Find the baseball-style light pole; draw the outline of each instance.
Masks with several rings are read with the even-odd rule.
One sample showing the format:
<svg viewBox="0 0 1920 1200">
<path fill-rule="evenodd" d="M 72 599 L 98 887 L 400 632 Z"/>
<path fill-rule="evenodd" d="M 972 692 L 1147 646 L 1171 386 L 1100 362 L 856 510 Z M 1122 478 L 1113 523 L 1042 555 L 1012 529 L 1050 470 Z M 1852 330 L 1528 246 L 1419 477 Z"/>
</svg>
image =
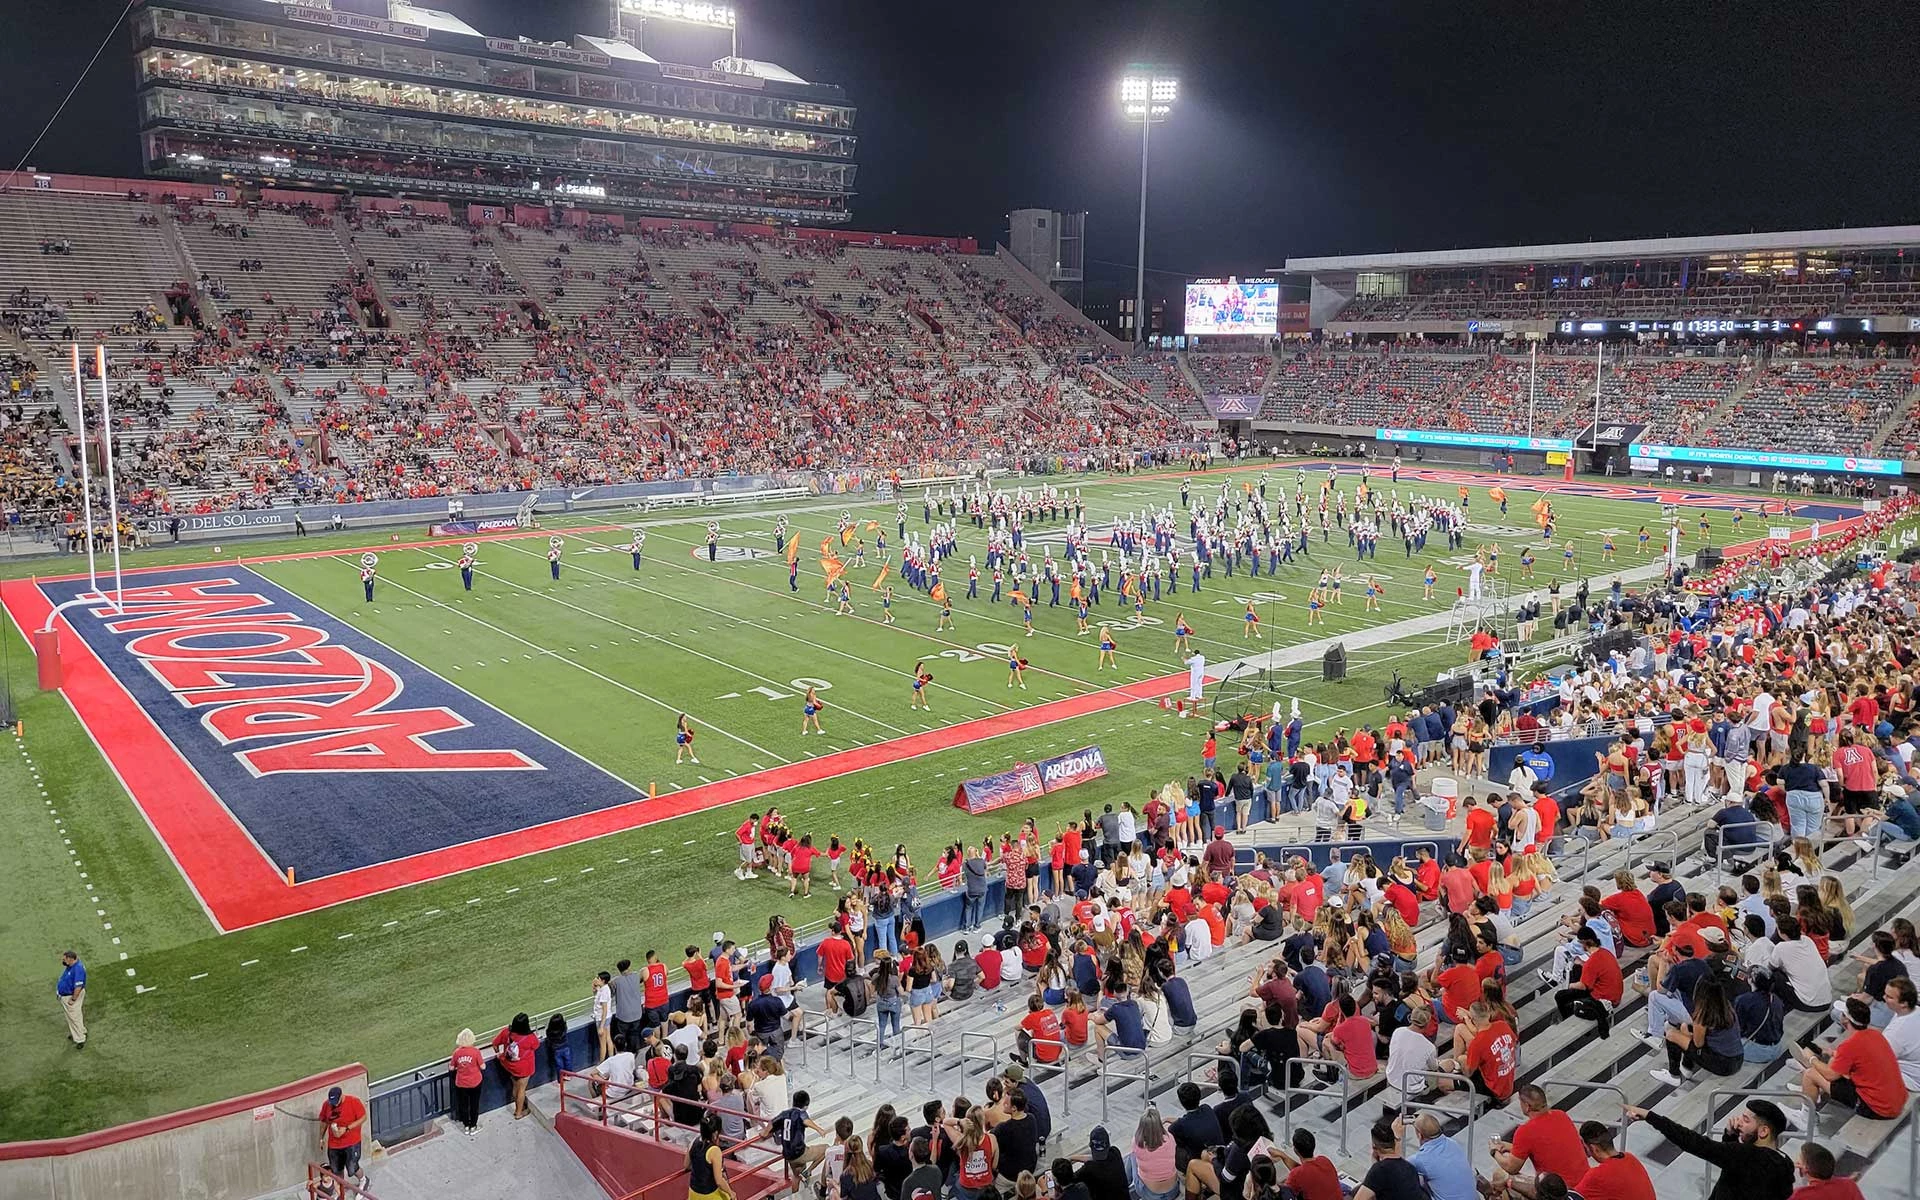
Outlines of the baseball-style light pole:
<svg viewBox="0 0 1920 1200">
<path fill-rule="evenodd" d="M 1141 129 L 1141 169 L 1133 341 L 1137 348 L 1146 341 L 1146 317 L 1144 305 L 1144 272 L 1146 233 L 1146 201 L 1151 124 L 1168 120 L 1177 92 L 1177 79 L 1164 68 L 1143 64 L 1131 64 L 1119 85 L 1122 113 L 1125 119 L 1139 122 Z"/>
</svg>

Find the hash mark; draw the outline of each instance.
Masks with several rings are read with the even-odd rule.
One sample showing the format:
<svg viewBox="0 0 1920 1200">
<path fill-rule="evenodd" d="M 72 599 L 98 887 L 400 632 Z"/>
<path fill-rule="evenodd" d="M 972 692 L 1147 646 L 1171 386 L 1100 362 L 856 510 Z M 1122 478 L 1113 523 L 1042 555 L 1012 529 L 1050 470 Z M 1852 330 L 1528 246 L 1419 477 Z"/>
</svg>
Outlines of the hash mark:
<svg viewBox="0 0 1920 1200">
<path fill-rule="evenodd" d="M 307 951 L 310 947 L 303 945 L 290 949 L 289 954 L 295 954 Z"/>
</svg>

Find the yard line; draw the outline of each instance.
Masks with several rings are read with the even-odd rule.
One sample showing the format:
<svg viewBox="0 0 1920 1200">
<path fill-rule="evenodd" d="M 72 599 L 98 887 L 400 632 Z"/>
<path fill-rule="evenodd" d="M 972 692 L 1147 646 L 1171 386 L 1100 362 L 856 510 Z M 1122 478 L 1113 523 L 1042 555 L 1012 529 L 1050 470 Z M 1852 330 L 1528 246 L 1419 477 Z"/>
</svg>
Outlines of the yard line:
<svg viewBox="0 0 1920 1200">
<path fill-rule="evenodd" d="M 207 978 L 208 974 L 203 972 L 189 977 L 190 982 L 196 981 Z"/>
<path fill-rule="evenodd" d="M 419 597 L 457 614 L 478 625 L 592 676 L 612 686 L 655 705 L 663 710 L 677 714 L 686 711 L 683 707 L 665 702 L 539 644 L 504 629 L 475 615 L 453 607 L 390 579 L 389 585 Z M 785 763 L 792 761 L 784 756 L 755 744 L 728 731 L 718 724 L 703 718 L 701 724 L 735 742 Z M 358 570 L 354 564 L 341 559 L 349 569 Z"/>
<path fill-rule="evenodd" d="M 907 673 L 896 667 L 874 661 L 844 649 L 793 634 L 757 620 L 737 616 L 733 618 L 736 627 L 745 627 L 800 643 L 818 651 L 861 664 L 889 674 L 905 677 Z M 588 567 L 581 566 L 574 569 L 606 579 L 619 585 L 660 599 L 698 609 L 703 612 L 707 611 L 695 602 L 674 594 L 653 589 L 630 579 L 597 571 Z M 907 731 L 852 709 L 844 709 L 853 715 L 902 735 Z M 702 657 L 709 657 L 709 661 L 720 662 L 700 652 L 646 632 L 646 636 Z M 748 671 L 741 672 L 782 687 L 791 686 Z M 694 569 L 674 563 L 675 568 L 687 574 L 695 574 Z M 776 596 L 784 595 L 774 589 L 755 588 Z M 989 703 L 999 703 L 983 697 L 974 696 L 970 698 Z M 949 686 L 947 690 L 963 695 L 972 695 Z M 752 586 L 738 580 L 726 580 L 746 586 Z M 527 551 L 531 557 L 541 557 L 533 552 Z M 616 624 L 621 624 L 612 618 L 604 618 Z M 1003 710 L 1012 706 L 997 704 Z M 879 624 L 869 620 L 869 624 Z"/>
<path fill-rule="evenodd" d="M 540 596 L 594 619 L 611 624 L 713 664 L 774 686 L 791 686 L 780 681 L 631 625 L 614 617 L 563 600 L 544 591 L 528 587 L 489 573 L 488 578 L 495 579 L 526 594 Z M 842 707 L 848 714 L 899 734 L 907 732 L 889 723 L 849 707 Z M 575 566 L 575 570 L 601 578 L 621 582 L 618 578 L 584 567 Z M 441 561 L 452 561 L 429 550 L 421 551 Z M 660 597 L 665 594 L 641 588 L 641 590 Z M 528 550 L 528 557 L 543 557 Z"/>
<path fill-rule="evenodd" d="M 260 961 L 259 959 L 251 959 L 243 961 L 240 965 L 242 968 L 249 967 L 253 965 L 257 965 Z"/>
</svg>

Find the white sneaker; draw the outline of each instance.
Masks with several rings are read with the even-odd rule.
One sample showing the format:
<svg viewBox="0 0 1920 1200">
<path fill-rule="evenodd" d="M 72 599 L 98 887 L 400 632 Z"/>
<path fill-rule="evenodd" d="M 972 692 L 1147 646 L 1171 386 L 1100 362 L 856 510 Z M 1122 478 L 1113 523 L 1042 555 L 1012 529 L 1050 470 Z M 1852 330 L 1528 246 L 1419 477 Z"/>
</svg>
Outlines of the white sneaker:
<svg viewBox="0 0 1920 1200">
<path fill-rule="evenodd" d="M 1663 1049 L 1666 1043 L 1665 1037 L 1650 1034 L 1642 1036 L 1641 1040 L 1650 1047 L 1656 1049 Z"/>
<path fill-rule="evenodd" d="M 1683 1086 L 1685 1080 L 1666 1069 L 1657 1069 L 1649 1072 L 1650 1076 L 1658 1082 L 1676 1088 Z"/>
</svg>

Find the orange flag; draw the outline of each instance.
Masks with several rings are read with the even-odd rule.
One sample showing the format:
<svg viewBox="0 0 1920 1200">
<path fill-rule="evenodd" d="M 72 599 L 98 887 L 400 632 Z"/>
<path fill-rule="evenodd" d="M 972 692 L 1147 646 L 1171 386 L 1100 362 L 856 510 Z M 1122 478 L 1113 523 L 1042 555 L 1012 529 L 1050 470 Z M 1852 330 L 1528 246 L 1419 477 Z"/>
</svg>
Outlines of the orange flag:
<svg viewBox="0 0 1920 1200">
<path fill-rule="evenodd" d="M 790 567 L 796 564 L 799 552 L 797 538 L 788 541 L 786 553 L 786 560 Z"/>
<path fill-rule="evenodd" d="M 889 568 L 883 565 L 879 571 L 871 585 L 869 590 L 876 592 L 883 586 L 888 576 Z"/>
<path fill-rule="evenodd" d="M 840 534 L 841 543 L 844 546 L 850 545 L 854 539 L 854 530 L 850 527 L 842 530 Z"/>
<path fill-rule="evenodd" d="M 936 603 L 945 603 L 947 599 L 947 593 L 943 582 L 937 584 L 931 589 L 930 596 Z"/>
</svg>

